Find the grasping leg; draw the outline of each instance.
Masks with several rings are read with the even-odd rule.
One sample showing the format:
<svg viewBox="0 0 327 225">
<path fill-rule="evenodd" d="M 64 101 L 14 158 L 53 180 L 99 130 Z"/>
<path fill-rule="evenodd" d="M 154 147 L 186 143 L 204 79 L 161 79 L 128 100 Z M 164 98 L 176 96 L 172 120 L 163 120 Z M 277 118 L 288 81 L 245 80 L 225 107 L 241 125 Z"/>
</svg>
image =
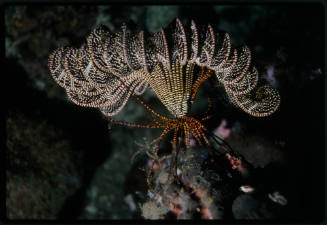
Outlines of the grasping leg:
<svg viewBox="0 0 327 225">
<path fill-rule="evenodd" d="M 155 150 L 155 156 L 158 157 L 159 145 L 164 136 L 169 132 L 169 130 L 167 126 L 163 131 L 161 135 L 157 138 L 150 142 L 149 145 L 151 145 L 158 141 L 158 143 Z M 151 161 L 152 164 L 149 170 L 149 172 L 147 178 L 147 182 L 149 186 L 150 188 L 151 186 L 151 184 L 150 179 L 153 171 L 153 167 L 155 163 L 155 161 L 153 158 Z M 160 162 L 157 163 L 160 165 Z"/>
</svg>

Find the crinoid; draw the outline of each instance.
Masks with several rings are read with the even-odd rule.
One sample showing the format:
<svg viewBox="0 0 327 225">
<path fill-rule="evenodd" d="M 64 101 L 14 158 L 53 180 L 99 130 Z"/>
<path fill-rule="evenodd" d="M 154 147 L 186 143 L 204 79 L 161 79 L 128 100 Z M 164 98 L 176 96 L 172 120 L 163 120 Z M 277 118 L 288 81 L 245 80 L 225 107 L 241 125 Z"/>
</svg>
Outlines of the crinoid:
<svg viewBox="0 0 327 225">
<path fill-rule="evenodd" d="M 55 50 L 49 57 L 49 67 L 52 75 L 59 85 L 65 88 L 70 99 L 75 103 L 81 106 L 99 108 L 104 115 L 113 123 L 140 128 L 163 128 L 162 134 L 151 142 L 151 144 L 157 143 L 157 149 L 160 142 L 169 131 L 173 131 L 173 144 L 177 142 L 178 137 L 184 137 L 186 147 L 190 147 L 190 136 L 193 135 L 199 144 L 211 145 L 206 135 L 208 131 L 202 122 L 210 118 L 206 114 L 202 119 L 189 116 L 190 107 L 202 83 L 214 74 L 225 90 L 229 99 L 233 104 L 249 114 L 258 117 L 267 116 L 273 113 L 279 106 L 280 98 L 276 90 L 267 85 L 258 87 L 258 72 L 255 67 L 250 66 L 251 57 L 250 50 L 246 47 L 232 50 L 228 33 L 216 33 L 210 25 L 198 27 L 193 20 L 184 26 L 178 18 L 167 27 L 154 34 L 147 35 L 142 31 L 138 33 L 123 25 L 121 31 L 113 33 L 103 26 L 98 27 L 87 37 L 87 42 L 78 49 L 68 47 Z M 139 124 L 128 122 L 117 121 L 109 117 L 118 113 L 125 105 L 131 95 L 140 102 L 153 117 L 154 124 Z M 162 115 L 156 112 L 141 100 L 138 96 L 144 93 L 149 85 L 158 98 L 173 116 L 173 118 Z"/>
</svg>

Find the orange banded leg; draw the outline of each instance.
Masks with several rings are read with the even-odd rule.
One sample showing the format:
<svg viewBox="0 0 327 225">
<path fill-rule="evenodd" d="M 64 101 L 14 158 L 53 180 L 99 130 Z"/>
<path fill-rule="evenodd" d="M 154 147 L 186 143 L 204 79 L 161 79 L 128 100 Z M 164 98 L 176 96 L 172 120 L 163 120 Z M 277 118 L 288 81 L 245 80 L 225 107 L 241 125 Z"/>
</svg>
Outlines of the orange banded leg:
<svg viewBox="0 0 327 225">
<path fill-rule="evenodd" d="M 176 147 L 177 145 L 177 133 L 178 129 L 175 128 L 174 131 L 173 139 L 173 143 Z"/>
<path fill-rule="evenodd" d="M 137 96 L 134 94 L 131 95 L 144 106 L 147 110 L 155 115 L 164 121 L 167 121 L 171 119 L 160 114 L 155 111 L 150 107 L 142 100 Z"/>
<path fill-rule="evenodd" d="M 148 144 L 151 145 L 158 141 L 160 142 L 162 138 L 163 138 L 165 134 L 167 134 L 169 130 L 166 128 L 165 128 L 161 135 L 157 138 L 153 140 Z M 132 156 L 131 161 L 133 161 L 133 160 L 136 156 L 137 155 L 142 151 L 145 149 L 143 148 L 141 148 L 135 152 Z M 161 143 L 158 143 L 158 145 L 157 145 L 155 153 L 157 154 L 159 149 L 159 145 Z"/>
<path fill-rule="evenodd" d="M 164 126 L 161 124 L 142 124 L 134 123 L 130 122 L 120 121 L 110 118 L 107 117 L 106 119 L 111 122 L 117 124 L 125 126 L 135 127 L 142 128 L 161 128 Z"/>
<path fill-rule="evenodd" d="M 208 115 L 206 116 L 200 119 L 202 120 L 200 121 L 204 121 L 209 119 L 212 118 L 213 115 Z"/>
<path fill-rule="evenodd" d="M 210 147 L 211 145 L 209 141 L 205 135 L 203 131 L 200 131 L 201 134 L 207 145 L 208 146 Z"/>
<path fill-rule="evenodd" d="M 198 134 L 199 133 L 201 138 L 202 135 L 202 137 L 208 146 L 211 146 L 210 143 L 206 137 L 204 133 L 205 130 L 207 133 L 207 130 L 199 121 L 195 120 L 195 124 L 196 122 L 197 126 L 195 126 L 195 131 L 196 129 Z"/>
<path fill-rule="evenodd" d="M 207 79 L 211 77 L 213 71 L 209 69 L 204 68 L 206 67 L 201 67 L 201 74 L 199 75 L 192 88 L 192 93 L 191 100 L 194 100 L 199 89 L 202 83 L 207 80 Z"/>
<path fill-rule="evenodd" d="M 188 127 L 186 123 L 184 126 L 185 143 L 187 149 L 191 148 L 190 147 L 190 132 Z"/>
<path fill-rule="evenodd" d="M 169 128 L 167 126 L 163 131 L 159 137 L 150 142 L 150 145 L 158 141 L 158 142 L 155 149 L 155 154 L 158 155 L 160 145 L 161 141 L 165 135 L 169 132 Z"/>
<path fill-rule="evenodd" d="M 207 130 L 203 124 L 202 124 L 197 120 L 193 118 L 192 119 L 192 123 L 193 121 L 191 128 L 192 126 L 192 132 L 199 143 L 201 145 L 202 145 L 201 138 L 205 141 L 208 146 L 210 146 L 210 144 L 204 133 L 204 131 L 207 132 Z"/>
<path fill-rule="evenodd" d="M 158 156 L 159 146 L 160 142 L 163 138 L 169 131 L 170 130 L 166 127 L 163 131 L 160 136 L 149 143 L 151 145 L 158 141 L 159 142 L 156 147 L 155 151 L 155 155 Z M 152 164 L 149 170 L 149 173 L 147 177 L 147 181 L 149 188 L 150 186 L 150 178 L 152 174 L 153 170 L 153 168 L 155 161 L 153 158 L 151 161 Z M 158 163 L 160 163 L 159 161 Z"/>
<path fill-rule="evenodd" d="M 160 118 L 165 121 L 169 120 L 169 118 L 168 118 L 164 116 L 163 116 L 155 111 L 150 107 L 142 100 L 137 96 L 133 92 L 124 82 L 125 81 L 122 81 L 120 77 L 116 76 L 116 77 L 121 83 L 124 88 L 132 93 L 131 95 L 144 106 L 147 110 Z"/>
<path fill-rule="evenodd" d="M 208 106 L 206 112 L 199 116 L 200 117 L 202 117 L 201 120 L 202 121 L 210 119 L 212 116 L 213 115 L 208 115 L 208 114 L 212 107 L 211 99 L 208 97 Z"/>
<path fill-rule="evenodd" d="M 197 132 L 199 131 L 194 128 L 196 127 L 192 127 L 192 125 L 190 129 L 193 135 L 199 144 L 200 145 L 202 145 L 201 138 L 200 139 L 201 135 Z"/>
</svg>

